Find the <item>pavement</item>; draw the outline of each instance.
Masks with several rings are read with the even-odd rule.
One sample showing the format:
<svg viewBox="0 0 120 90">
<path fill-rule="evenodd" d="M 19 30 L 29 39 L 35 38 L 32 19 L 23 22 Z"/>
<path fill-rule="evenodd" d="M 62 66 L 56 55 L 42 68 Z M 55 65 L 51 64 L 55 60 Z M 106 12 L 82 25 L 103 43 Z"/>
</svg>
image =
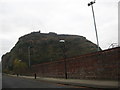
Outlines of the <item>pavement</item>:
<svg viewBox="0 0 120 90">
<path fill-rule="evenodd" d="M 59 84 L 69 85 L 78 86 L 85 87 L 100 88 L 105 88 L 108 89 L 106 88 L 113 89 L 118 89 L 120 82 L 118 81 L 104 80 L 88 80 L 74 79 L 70 79 L 56 78 L 52 78 L 40 77 L 36 77 L 36 80 L 40 80 L 50 82 L 58 83 Z M 35 79 L 35 77 L 33 76 L 18 76 L 23 78 Z M 16 77 L 18 77 L 15 75 L 11 75 Z"/>
</svg>

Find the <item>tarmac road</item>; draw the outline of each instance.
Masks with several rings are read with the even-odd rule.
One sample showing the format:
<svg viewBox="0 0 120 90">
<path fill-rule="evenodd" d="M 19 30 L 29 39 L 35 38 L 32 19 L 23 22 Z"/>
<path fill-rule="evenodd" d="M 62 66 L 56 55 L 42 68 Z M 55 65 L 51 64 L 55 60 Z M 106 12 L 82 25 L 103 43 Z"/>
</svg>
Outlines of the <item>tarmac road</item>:
<svg viewBox="0 0 120 90">
<path fill-rule="evenodd" d="M 91 88 L 78 86 L 68 85 L 70 84 L 66 85 L 68 84 L 63 84 L 59 83 L 56 81 L 57 82 L 52 82 L 48 81 L 40 80 L 32 78 L 30 79 L 31 78 L 26 78 L 14 76 L 7 75 L 3 75 L 2 78 L 2 88 L 3 90 L 9 88 L 13 88 L 13 89 L 17 88 L 15 89 L 20 88 L 79 88 L 81 90 L 105 90 L 103 89 Z"/>
<path fill-rule="evenodd" d="M 25 78 L 15 77 L 4 75 L 3 75 L 2 79 L 3 77 L 2 84 L 2 88 L 73 88 L 70 86 L 64 86 L 57 84 L 48 82 L 38 81 L 40 80 L 29 79 Z"/>
<path fill-rule="evenodd" d="M 37 80 L 33 79 L 31 79 L 19 77 L 15 76 L 17 77 L 13 76 L 3 75 L 2 78 L 2 89 L 13 88 L 82 88 L 80 90 L 88 87 L 79 87 L 75 86 L 65 85 L 57 83 L 50 82 Z M 90 89 L 88 90 L 92 90 L 94 89 Z"/>
</svg>

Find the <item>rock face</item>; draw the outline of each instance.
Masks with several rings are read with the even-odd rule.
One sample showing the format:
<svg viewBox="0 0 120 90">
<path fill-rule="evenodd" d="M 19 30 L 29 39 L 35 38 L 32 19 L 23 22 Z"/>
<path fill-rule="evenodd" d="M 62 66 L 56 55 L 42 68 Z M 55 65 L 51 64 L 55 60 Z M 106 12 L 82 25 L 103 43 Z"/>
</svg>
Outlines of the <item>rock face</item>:
<svg viewBox="0 0 120 90">
<path fill-rule="evenodd" d="M 86 39 L 85 37 L 76 35 L 58 34 L 52 32 L 48 33 L 32 32 L 31 33 L 23 36 L 19 38 L 18 42 L 15 45 L 11 50 L 11 51 L 2 56 L 2 60 L 3 68 L 7 68 L 12 69 L 12 66 L 15 59 L 21 60 L 22 61 L 28 64 L 29 59 L 29 57 L 31 61 L 31 65 L 37 64 L 40 63 L 52 61 L 59 60 L 64 58 L 64 53 L 68 59 L 68 57 L 72 57 L 88 53 L 95 52 L 97 51 L 97 45 Z M 61 40 L 65 40 L 65 42 L 58 42 Z"/>
</svg>

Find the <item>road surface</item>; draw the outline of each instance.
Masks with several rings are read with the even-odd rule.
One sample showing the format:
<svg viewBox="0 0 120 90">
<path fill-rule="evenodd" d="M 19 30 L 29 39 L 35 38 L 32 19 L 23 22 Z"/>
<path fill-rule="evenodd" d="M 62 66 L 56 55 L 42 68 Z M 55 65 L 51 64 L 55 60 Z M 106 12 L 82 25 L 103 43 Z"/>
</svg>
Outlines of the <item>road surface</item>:
<svg viewBox="0 0 120 90">
<path fill-rule="evenodd" d="M 8 88 L 14 88 L 12 89 L 17 88 L 79 88 L 81 90 L 104 90 L 102 89 L 90 88 L 86 87 L 74 86 L 63 84 L 56 83 L 54 82 L 55 83 L 51 82 L 45 81 L 35 79 L 25 78 L 14 76 L 3 75 L 2 78 L 2 86 L 3 90 L 5 89 L 6 90 Z"/>
<path fill-rule="evenodd" d="M 79 87 L 67 85 L 59 84 L 50 82 L 37 80 L 33 79 L 24 78 L 12 76 L 3 75 L 2 79 L 3 77 L 2 82 L 2 86 L 3 90 L 5 88 L 85 88 L 83 87 Z M 91 88 L 90 90 L 92 90 Z"/>
<path fill-rule="evenodd" d="M 42 81 L 31 79 L 16 77 L 8 76 L 4 75 L 3 77 L 2 84 L 2 88 L 69 88 L 69 86 L 64 86 L 57 84 L 48 82 Z"/>
</svg>

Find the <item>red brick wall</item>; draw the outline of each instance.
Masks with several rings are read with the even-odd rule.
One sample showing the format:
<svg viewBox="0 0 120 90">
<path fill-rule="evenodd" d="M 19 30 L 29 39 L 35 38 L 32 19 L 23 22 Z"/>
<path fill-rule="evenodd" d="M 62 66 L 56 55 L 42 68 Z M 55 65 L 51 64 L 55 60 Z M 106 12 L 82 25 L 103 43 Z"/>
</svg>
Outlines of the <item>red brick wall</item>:
<svg viewBox="0 0 120 90">
<path fill-rule="evenodd" d="M 120 66 L 117 64 L 120 64 L 120 47 L 115 48 L 106 50 L 93 53 L 83 55 L 76 57 L 66 59 L 67 67 L 67 74 L 68 78 L 85 79 L 108 79 L 117 80 L 119 75 L 120 70 L 118 70 L 118 66 Z M 49 77 L 57 77 L 61 78 L 65 77 L 64 72 L 64 60 L 59 60 L 61 61 L 57 61 L 41 64 L 39 64 L 32 66 L 33 71 L 37 73 L 38 76 Z"/>
</svg>

